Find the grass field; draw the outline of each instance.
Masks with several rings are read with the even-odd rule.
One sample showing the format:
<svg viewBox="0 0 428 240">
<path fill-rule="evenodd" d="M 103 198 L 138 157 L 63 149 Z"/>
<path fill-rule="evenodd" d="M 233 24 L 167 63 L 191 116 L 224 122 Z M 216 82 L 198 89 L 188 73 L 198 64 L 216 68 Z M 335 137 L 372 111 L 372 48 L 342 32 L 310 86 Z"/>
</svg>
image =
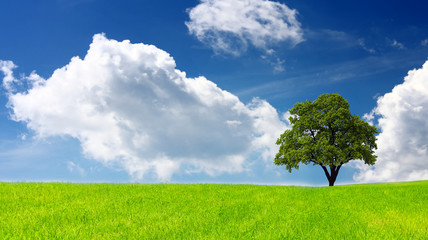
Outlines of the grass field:
<svg viewBox="0 0 428 240">
<path fill-rule="evenodd" d="M 304 187 L 204 184 L 181 185 L 177 184 L 78 184 L 56 183 L 0 183 L 0 239 L 428 239 L 428 180 L 417 182 L 353 185 L 329 187 Z"/>
</svg>

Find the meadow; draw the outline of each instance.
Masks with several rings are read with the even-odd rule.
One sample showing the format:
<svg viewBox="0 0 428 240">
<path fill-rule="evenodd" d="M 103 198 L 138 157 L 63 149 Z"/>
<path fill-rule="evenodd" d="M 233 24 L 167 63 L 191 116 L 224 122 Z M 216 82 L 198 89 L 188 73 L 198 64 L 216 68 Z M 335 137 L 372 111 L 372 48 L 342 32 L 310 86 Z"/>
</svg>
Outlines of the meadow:
<svg viewBox="0 0 428 240">
<path fill-rule="evenodd" d="M 311 187 L 209 184 L 84 184 L 60 183 L 0 183 L 0 239 L 428 239 L 428 181 L 413 182 L 351 185 L 328 187 Z"/>
</svg>

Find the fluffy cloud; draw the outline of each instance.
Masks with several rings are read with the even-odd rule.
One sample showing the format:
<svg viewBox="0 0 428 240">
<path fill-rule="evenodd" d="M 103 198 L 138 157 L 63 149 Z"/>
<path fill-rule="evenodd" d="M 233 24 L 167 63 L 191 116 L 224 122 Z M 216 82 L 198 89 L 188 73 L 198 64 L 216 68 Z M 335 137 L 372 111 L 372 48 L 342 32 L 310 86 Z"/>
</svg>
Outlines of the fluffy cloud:
<svg viewBox="0 0 428 240">
<path fill-rule="evenodd" d="M 12 61 L 6 61 L 0 60 L 0 71 L 2 71 L 4 75 L 3 82 L 3 87 L 9 92 L 14 90 L 13 87 L 15 81 L 16 83 L 16 79 L 13 76 L 13 69 L 17 67 Z"/>
<path fill-rule="evenodd" d="M 268 46 L 277 42 L 288 40 L 295 44 L 303 41 L 303 35 L 300 26 L 300 22 L 296 19 L 297 11 L 288 7 L 281 3 L 265 0 L 201 0 L 200 4 L 188 11 L 190 19 L 186 24 L 190 33 L 196 36 L 200 41 L 205 43 L 212 47 L 216 52 L 222 52 L 237 55 L 246 50 L 249 44 L 261 49 L 268 50 Z"/>
<path fill-rule="evenodd" d="M 356 165 L 361 169 L 360 173 L 354 176 L 355 180 L 363 182 L 384 181 L 423 180 L 428 179 L 428 60 L 421 69 L 409 71 L 402 84 L 395 86 L 392 91 L 377 99 L 377 106 L 370 115 L 366 115 L 366 119 L 373 121 L 373 116 L 378 116 L 378 125 L 381 131 L 378 137 L 378 149 L 376 153 L 379 157 L 374 167 L 369 167 L 362 165 Z"/>
<path fill-rule="evenodd" d="M 96 160 L 108 166 L 121 166 L 135 179 L 141 179 L 149 172 L 155 173 L 160 180 L 168 180 L 175 173 L 182 170 L 186 172 L 205 172 L 212 175 L 224 172 L 237 172 L 244 171 L 248 155 L 256 153 L 265 159 L 271 159 L 276 150 L 275 139 L 287 127 L 279 118 L 275 109 L 264 100 L 255 99 L 246 106 L 236 96 L 219 88 L 212 82 L 203 77 L 187 78 L 185 72 L 176 69 L 175 61 L 168 53 L 151 45 L 133 44 L 126 40 L 121 42 L 107 39 L 103 34 L 96 34 L 84 60 L 77 57 L 72 58 L 69 64 L 55 71 L 47 80 L 34 73 L 19 80 L 29 82 L 29 89 L 24 92 L 17 92 L 10 88 L 11 83 L 18 80 L 12 77 L 13 62 L 0 62 L 5 77 L 3 83 L 8 91 L 9 105 L 13 120 L 23 122 L 40 137 L 44 138 L 54 136 L 70 136 L 79 140 L 86 157 Z"/>
</svg>

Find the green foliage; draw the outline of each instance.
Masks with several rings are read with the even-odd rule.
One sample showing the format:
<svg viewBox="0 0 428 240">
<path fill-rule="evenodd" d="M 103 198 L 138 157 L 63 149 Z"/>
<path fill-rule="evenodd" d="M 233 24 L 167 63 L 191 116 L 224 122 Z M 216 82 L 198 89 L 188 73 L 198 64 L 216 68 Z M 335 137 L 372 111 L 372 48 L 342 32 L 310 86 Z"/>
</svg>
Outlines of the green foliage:
<svg viewBox="0 0 428 240">
<path fill-rule="evenodd" d="M 308 100 L 305 102 L 295 104 L 293 108 L 289 110 L 291 116 L 289 120 L 292 125 L 292 129 L 285 131 L 278 139 L 276 144 L 281 145 L 273 163 L 277 165 L 285 165 L 286 169 L 291 172 L 293 168 L 298 169 L 300 163 L 307 164 L 311 163 L 322 166 L 330 183 L 335 181 L 341 166 L 352 160 L 361 159 L 367 164 L 372 165 L 376 162 L 376 157 L 373 152 L 377 147 L 375 134 L 378 133 L 377 128 L 360 119 L 358 115 L 351 115 L 349 108 L 349 104 L 343 97 L 337 94 L 322 94 L 319 98 L 312 102 Z M 327 172 L 326 166 L 330 166 L 330 173 Z"/>
<path fill-rule="evenodd" d="M 305 187 L 197 184 L 188 185 L 166 184 L 76 184 L 54 183 L 0 183 L 0 239 L 425 239 L 428 234 L 428 181 L 416 182 L 338 186 L 334 188 L 318 187 Z"/>
</svg>

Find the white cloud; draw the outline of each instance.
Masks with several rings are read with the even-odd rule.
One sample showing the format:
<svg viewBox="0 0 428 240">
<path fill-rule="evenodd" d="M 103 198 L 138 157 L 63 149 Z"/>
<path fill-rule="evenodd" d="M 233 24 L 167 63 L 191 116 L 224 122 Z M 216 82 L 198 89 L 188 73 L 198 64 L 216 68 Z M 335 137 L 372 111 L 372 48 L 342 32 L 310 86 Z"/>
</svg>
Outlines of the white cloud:
<svg viewBox="0 0 428 240">
<path fill-rule="evenodd" d="M 261 58 L 268 63 L 273 67 L 273 72 L 276 73 L 282 72 L 285 71 L 285 67 L 284 66 L 285 60 L 279 59 L 281 58 L 276 57 L 274 53 L 267 52 L 267 54 L 266 55 L 262 55 Z"/>
<path fill-rule="evenodd" d="M 374 126 L 375 112 L 373 111 L 369 113 L 365 113 L 362 118 L 364 119 L 362 120 L 364 120 L 371 125 Z"/>
<path fill-rule="evenodd" d="M 421 41 L 421 45 L 424 46 L 428 46 L 428 39 L 425 39 Z"/>
<path fill-rule="evenodd" d="M 80 174 L 81 176 L 85 176 L 86 174 L 85 170 L 77 164 L 71 161 L 68 161 L 67 164 L 67 169 L 71 172 L 76 172 Z"/>
<path fill-rule="evenodd" d="M 276 56 L 276 54 L 275 50 L 271 49 L 267 49 L 269 50 L 266 50 L 266 54 L 262 55 L 261 58 L 266 62 L 270 64 L 273 68 L 273 72 L 276 73 L 282 72 L 285 71 L 285 67 L 284 66 L 285 60 L 283 60 Z"/>
<path fill-rule="evenodd" d="M 215 52 L 220 53 L 226 53 L 234 55 L 238 55 L 247 49 L 248 45 L 250 44 L 257 48 L 269 51 L 269 46 L 275 43 L 288 40 L 295 45 L 304 40 L 300 22 L 296 19 L 297 11 L 277 2 L 265 0 L 201 0 L 200 4 L 188 11 L 190 19 L 186 24 L 190 33 L 194 35 L 202 42 L 212 47 Z"/>
<path fill-rule="evenodd" d="M 364 39 L 358 39 L 358 42 L 361 47 L 366 51 L 373 54 L 374 53 L 376 53 L 376 51 L 372 48 L 367 47 L 367 46 Z"/>
<path fill-rule="evenodd" d="M 391 92 L 386 94 L 378 99 L 376 108 L 372 112 L 365 117 L 369 120 L 373 120 L 373 115 L 379 116 L 378 125 L 381 132 L 378 136 L 377 142 L 378 146 L 376 153 L 378 159 L 374 167 L 369 167 L 362 164 L 356 164 L 361 171 L 360 173 L 354 176 L 355 180 L 363 182 L 419 180 L 424 180 L 428 179 L 428 60 L 422 68 L 409 71 L 402 84 L 395 86 Z"/>
<path fill-rule="evenodd" d="M 275 144 L 278 137 L 284 132 L 286 128 L 290 128 L 290 124 L 286 125 L 283 121 L 281 121 L 275 108 L 270 105 L 267 101 L 256 98 L 251 103 L 247 105 L 250 111 L 249 113 L 253 120 L 254 135 L 253 136 L 252 147 L 262 153 L 263 159 L 271 162 L 278 151 L 278 147 L 273 147 L 272 143 Z"/>
<path fill-rule="evenodd" d="M 401 43 L 396 40 L 392 40 L 391 45 L 391 46 L 402 50 L 405 49 L 407 48 L 405 47 L 404 44 Z"/>
<path fill-rule="evenodd" d="M 14 120 L 23 122 L 41 138 L 56 136 L 70 136 L 79 140 L 85 155 L 108 166 L 122 166 L 135 179 L 141 179 L 149 172 L 153 172 L 161 180 L 168 180 L 175 172 L 204 172 L 213 175 L 225 172 L 239 172 L 245 170 L 248 156 L 255 153 L 264 158 L 271 160 L 277 149 L 275 142 L 280 133 L 287 127 L 279 118 L 275 109 L 265 101 L 256 98 L 248 105 L 243 104 L 236 96 L 219 88 L 212 82 L 203 77 L 188 78 L 185 73 L 177 69 L 175 62 L 169 54 L 153 45 L 133 44 L 126 40 L 121 42 L 107 39 L 104 35 L 96 34 L 84 60 L 74 56 L 68 65 L 56 70 L 48 79 L 43 79 L 35 73 L 18 81 L 28 81 L 30 88 L 24 92 L 9 91 L 9 105 Z M 7 85 L 17 79 L 10 80 L 13 64 L 9 63 L 3 70 L 6 74 L 3 83 Z"/>
<path fill-rule="evenodd" d="M 3 72 L 4 76 L 3 81 L 3 86 L 8 92 L 13 91 L 14 91 L 13 85 L 16 81 L 16 80 L 13 76 L 13 69 L 17 67 L 12 61 L 6 61 L 0 60 L 0 71 Z"/>
</svg>

